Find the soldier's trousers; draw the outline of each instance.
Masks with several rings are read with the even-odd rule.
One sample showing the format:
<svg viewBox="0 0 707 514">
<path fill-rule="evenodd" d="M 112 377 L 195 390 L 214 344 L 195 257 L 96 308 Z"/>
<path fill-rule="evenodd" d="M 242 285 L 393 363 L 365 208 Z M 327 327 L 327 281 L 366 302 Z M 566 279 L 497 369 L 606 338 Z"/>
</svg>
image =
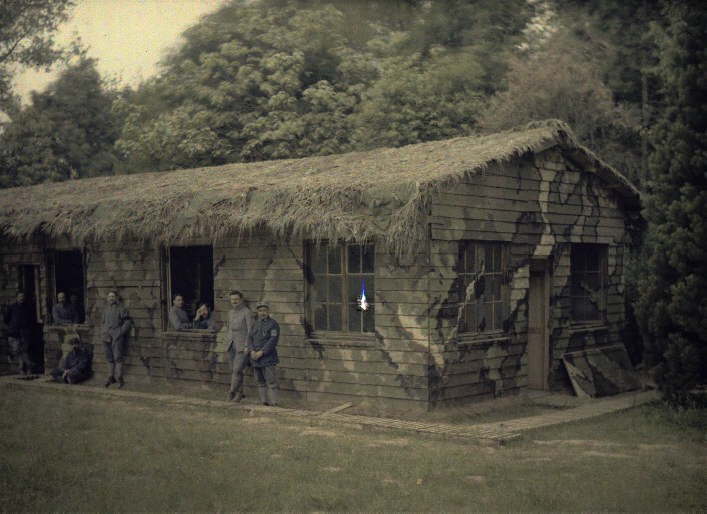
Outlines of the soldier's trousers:
<svg viewBox="0 0 707 514">
<path fill-rule="evenodd" d="M 17 363 L 19 374 L 28 374 L 32 372 L 33 368 L 33 364 L 29 354 L 29 341 L 24 337 L 14 337 L 10 336 L 8 339 L 9 345 L 9 351 L 11 360 Z"/>
<path fill-rule="evenodd" d="M 232 372 L 230 390 L 233 393 L 239 392 L 242 394 L 243 387 L 244 373 L 245 368 L 248 366 L 250 361 L 248 352 L 236 352 L 232 357 Z"/>
<path fill-rule="evenodd" d="M 125 346 L 125 341 L 119 338 L 110 342 L 104 342 L 104 347 L 106 358 L 110 366 L 110 376 L 118 379 L 122 378 L 122 374 Z"/>
<path fill-rule="evenodd" d="M 261 402 L 270 404 L 271 405 L 277 405 L 278 399 L 278 383 L 276 365 L 260 367 L 254 367 L 254 372 L 258 385 L 258 389 Z"/>
</svg>

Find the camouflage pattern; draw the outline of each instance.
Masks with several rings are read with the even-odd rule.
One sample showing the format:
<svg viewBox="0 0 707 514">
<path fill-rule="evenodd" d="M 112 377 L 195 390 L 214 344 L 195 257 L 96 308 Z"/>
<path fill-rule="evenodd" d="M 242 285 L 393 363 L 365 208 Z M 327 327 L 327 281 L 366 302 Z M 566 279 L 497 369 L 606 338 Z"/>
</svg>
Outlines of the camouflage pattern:
<svg viewBox="0 0 707 514">
<path fill-rule="evenodd" d="M 87 323 L 79 329 L 82 340 L 100 345 L 99 314 L 109 290 L 116 289 L 134 323 L 124 370 L 127 381 L 185 380 L 227 388 L 230 380 L 225 322 L 229 308 L 228 293 L 233 289 L 241 290 L 252 308 L 258 300 L 268 303 L 281 328 L 279 378 L 284 403 L 288 396 L 315 402 L 338 404 L 346 401 L 378 411 L 419 409 L 516 393 L 528 386 L 528 304 L 532 268 L 534 262 L 547 262 L 550 289 L 548 385 L 553 388 L 572 388 L 562 357 L 569 353 L 622 345 L 618 334 L 623 324 L 623 268 L 625 248 L 631 237 L 630 219 L 617 194 L 590 170 L 583 170 L 555 148 L 489 169 L 431 195 L 428 242 L 410 255 L 396 256 L 376 244 L 375 296 L 375 333 L 314 336 L 304 310 L 306 268 L 303 236 L 280 241 L 264 232 L 220 239 L 179 241 L 180 245 L 213 244 L 215 316 L 221 330 L 217 333 L 166 330 L 165 318 L 168 305 L 165 253 L 152 241 L 120 241 L 92 243 L 86 247 Z M 479 275 L 460 293 L 459 240 L 502 241 L 507 244 L 508 271 L 504 278 L 507 304 L 502 330 L 487 337 L 473 337 L 458 331 L 462 305 L 484 293 Z M 606 293 L 599 303 L 606 319 L 603 323 L 578 325 L 572 318 L 571 301 L 570 254 L 573 243 L 599 243 L 607 246 Z M 35 262 L 40 268 L 40 287 L 47 293 L 44 248 L 73 247 L 70 241 L 43 241 L 28 245 L 5 240 L 0 247 L 0 301 L 6 302 L 14 296 L 17 262 Z M 55 360 L 66 335 L 55 328 L 46 328 L 47 360 Z M 103 379 L 108 371 L 102 357 L 94 360 L 94 376 Z M 575 360 L 570 363 L 586 375 L 586 363 Z M 613 375 L 600 371 L 604 381 L 619 381 Z M 255 386 L 252 375 L 248 371 L 246 390 Z"/>
<path fill-rule="evenodd" d="M 563 355 L 563 362 L 570 378 L 575 394 L 580 397 L 598 397 L 616 394 L 622 392 L 639 389 L 641 385 L 638 375 L 632 365 L 625 347 L 620 345 L 607 346 L 576 352 L 568 352 Z"/>
<path fill-rule="evenodd" d="M 568 352 L 604 347 L 623 348 L 619 335 L 624 322 L 623 299 L 623 259 L 626 245 L 630 242 L 631 228 L 629 219 L 616 194 L 596 175 L 579 169 L 573 162 L 555 148 L 506 166 L 491 168 L 483 175 L 469 178 L 466 182 L 443 191 L 433 201 L 431 211 L 431 316 L 434 326 L 431 332 L 431 355 L 436 369 L 431 374 L 431 400 L 441 404 L 473 397 L 493 397 L 515 393 L 528 386 L 528 311 L 531 262 L 543 261 L 547 264 L 550 287 L 548 326 L 550 354 L 548 385 L 554 389 L 571 387 L 562 358 Z M 504 320 L 505 332 L 487 337 L 461 334 L 458 330 L 462 300 L 458 295 L 460 277 L 456 269 L 460 239 L 470 240 L 503 241 L 508 245 L 510 257 L 506 281 L 509 307 Z M 591 299 L 603 313 L 603 322 L 581 325 L 572 318 L 570 260 L 572 243 L 597 243 L 607 246 L 605 295 L 601 297 L 593 284 L 582 284 Z M 606 372 L 603 376 L 619 390 L 625 390 L 626 377 Z M 477 288 L 472 285 L 466 291 L 467 301 Z"/>
</svg>

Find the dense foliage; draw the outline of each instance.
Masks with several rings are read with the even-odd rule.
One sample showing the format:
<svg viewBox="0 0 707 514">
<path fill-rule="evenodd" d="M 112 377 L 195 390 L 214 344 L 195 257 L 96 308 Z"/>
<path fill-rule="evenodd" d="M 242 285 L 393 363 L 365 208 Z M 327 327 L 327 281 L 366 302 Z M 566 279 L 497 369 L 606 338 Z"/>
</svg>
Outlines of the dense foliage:
<svg viewBox="0 0 707 514">
<path fill-rule="evenodd" d="M 59 24 L 67 19 L 71 8 L 75 4 L 75 0 L 3 0 L 0 4 L 0 111 L 17 109 L 17 100 L 12 93 L 12 76 L 18 65 L 37 67 L 48 67 L 64 56 L 65 52 L 56 46 L 53 36 Z"/>
<path fill-rule="evenodd" d="M 661 116 L 649 136 L 654 149 L 650 159 L 650 178 L 645 213 L 648 223 L 643 270 L 639 283 L 637 310 L 644 335 L 647 355 L 657 366 L 657 380 L 670 402 L 683 404 L 689 401 L 688 391 L 707 379 L 707 248 L 707 108 L 707 35 L 707 6 L 702 2 L 686 1 L 666 7 L 667 29 L 658 31 L 659 53 L 658 75 L 661 81 L 665 102 Z"/>
<path fill-rule="evenodd" d="M 115 160 L 113 149 L 118 133 L 118 119 L 113 112 L 114 95 L 105 86 L 95 67 L 95 60 L 83 57 L 68 67 L 46 91 L 32 94 L 32 104 L 21 110 L 0 136 L 0 187 L 28 185 L 49 180 L 54 181 L 108 174 L 112 173 Z"/>
</svg>

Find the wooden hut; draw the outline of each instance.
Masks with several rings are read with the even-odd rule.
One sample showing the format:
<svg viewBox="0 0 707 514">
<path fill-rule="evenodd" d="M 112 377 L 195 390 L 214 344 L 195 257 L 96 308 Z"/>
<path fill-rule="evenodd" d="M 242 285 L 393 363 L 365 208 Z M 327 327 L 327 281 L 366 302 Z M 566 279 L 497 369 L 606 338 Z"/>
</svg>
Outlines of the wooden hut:
<svg viewBox="0 0 707 514">
<path fill-rule="evenodd" d="M 624 354 L 621 336 L 624 320 L 624 263 L 639 214 L 639 192 L 623 176 L 577 142 L 566 125 L 552 119 L 512 131 L 480 137 L 465 137 L 395 148 L 291 160 L 231 164 L 206 168 L 83 179 L 0 191 L 0 303 L 9 303 L 18 287 L 30 293 L 44 328 L 46 367 L 55 364 L 64 335 L 74 333 L 96 346 L 95 371 L 102 380 L 107 372 L 96 327 L 108 291 L 117 290 L 134 321 L 126 367 L 126 381 L 181 380 L 217 384 L 225 391 L 229 378 L 225 332 L 169 331 L 166 320 L 171 294 L 179 290 L 190 305 L 199 300 L 213 301 L 218 319 L 227 319 L 229 290 L 238 289 L 250 300 L 266 300 L 282 329 L 279 372 L 283 394 L 309 401 L 346 401 L 379 407 L 428 409 L 454 402 L 492 398 L 531 389 L 556 389 L 570 386 L 564 358 L 579 351 Z M 75 292 L 85 309 L 86 322 L 68 327 L 53 326 L 48 314 L 58 288 Z M 363 311 L 356 305 L 364 287 L 370 307 Z M 0 353 L 8 352 L 2 339 Z"/>
</svg>

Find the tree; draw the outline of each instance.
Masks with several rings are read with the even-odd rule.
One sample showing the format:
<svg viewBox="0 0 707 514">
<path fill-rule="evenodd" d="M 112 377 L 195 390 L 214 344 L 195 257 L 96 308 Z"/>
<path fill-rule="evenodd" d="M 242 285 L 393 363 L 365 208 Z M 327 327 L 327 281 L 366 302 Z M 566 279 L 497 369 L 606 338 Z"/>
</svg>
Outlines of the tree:
<svg viewBox="0 0 707 514">
<path fill-rule="evenodd" d="M 164 63 L 160 76 L 137 89 L 121 108 L 127 115 L 118 145 L 126 172 L 160 170 L 235 162 L 326 154 L 384 145 L 398 145 L 465 134 L 474 128 L 480 97 L 496 90 L 505 69 L 504 54 L 524 24 L 524 0 L 512 0 L 501 7 L 489 0 L 445 0 L 444 5 L 415 0 L 357 2 L 314 0 L 263 0 L 258 3 L 233 1 L 205 18 L 183 34 L 184 42 Z"/>
<path fill-rule="evenodd" d="M 493 96 L 480 116 L 480 124 L 485 132 L 493 132 L 507 129 L 540 119 L 555 118 L 564 120 L 572 127 L 579 140 L 632 178 L 637 177 L 640 166 L 640 140 L 638 120 L 614 101 L 612 91 L 604 84 L 599 63 L 604 55 L 589 43 L 579 38 L 568 29 L 561 27 L 535 51 L 515 54 L 510 57 L 506 89 Z"/>
<path fill-rule="evenodd" d="M 645 211 L 648 227 L 646 239 L 643 276 L 639 281 L 639 294 L 636 304 L 638 320 L 643 331 L 648 361 L 657 365 L 656 379 L 667 400 L 675 405 L 689 403 L 689 390 L 707 378 L 707 247 L 707 111 L 707 37 L 704 29 L 707 25 L 707 8 L 703 2 L 687 0 L 681 3 L 664 3 L 664 15 L 669 24 L 663 31 L 656 26 L 659 54 L 658 74 L 665 102 L 661 118 L 650 134 L 653 150 L 650 160 L 650 179 Z"/>
<path fill-rule="evenodd" d="M 4 110 L 12 100 L 12 76 L 15 66 L 48 67 L 64 56 L 64 52 L 56 46 L 53 36 L 59 24 L 67 19 L 70 10 L 75 4 L 75 0 L 3 0 L 0 10 L 0 110 Z"/>
<path fill-rule="evenodd" d="M 117 137 L 117 120 L 112 108 L 115 94 L 107 88 L 95 68 L 96 60 L 84 57 L 64 70 L 54 82 L 43 93 L 33 93 L 31 105 L 21 110 L 12 120 L 0 136 L 0 187 L 6 187 L 108 174 L 112 172 L 114 161 L 113 146 Z"/>
</svg>

